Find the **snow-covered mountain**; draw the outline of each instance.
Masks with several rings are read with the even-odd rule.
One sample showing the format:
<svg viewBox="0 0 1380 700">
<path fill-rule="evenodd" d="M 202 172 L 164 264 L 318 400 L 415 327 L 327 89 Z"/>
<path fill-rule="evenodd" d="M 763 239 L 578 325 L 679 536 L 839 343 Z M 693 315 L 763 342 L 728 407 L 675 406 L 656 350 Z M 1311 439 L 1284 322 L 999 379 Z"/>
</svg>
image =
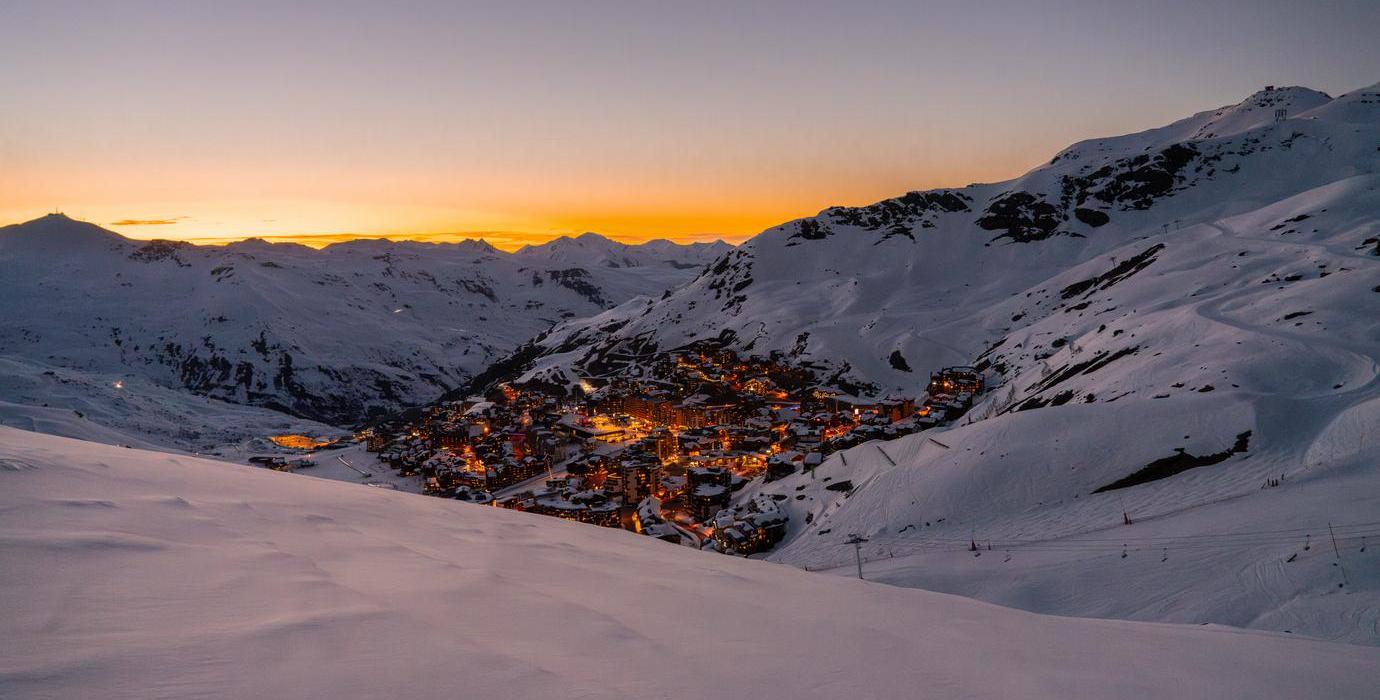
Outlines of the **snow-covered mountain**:
<svg viewBox="0 0 1380 700">
<path fill-rule="evenodd" d="M 337 424 L 433 399 L 555 322 L 598 312 L 641 293 L 677 286 L 729 247 L 725 243 L 678 245 L 662 241 L 633 247 L 590 234 L 506 253 L 477 240 L 445 245 L 361 239 L 320 249 L 250 240 L 220 247 L 130 240 L 91 224 L 52 215 L 0 230 L 0 297 L 6 305 L 0 329 L 0 355 L 37 367 L 76 370 L 114 382 L 136 377 L 229 402 L 259 406 Z"/>
<path fill-rule="evenodd" d="M 1059 153 L 1050 163 L 1009 182 L 913 193 L 865 207 L 836 208 L 770 229 L 721 257 L 699 277 L 663 300 L 649 295 L 587 320 L 572 320 L 547 334 L 524 355 L 542 355 L 531 376 L 561 377 L 559 372 L 604 374 L 638 351 L 670 348 L 704 338 L 723 338 L 733 348 L 762 354 L 778 351 L 845 370 L 843 377 L 885 389 L 915 390 L 924 369 L 970 360 L 1011 331 L 1031 325 L 1038 308 L 1071 307 L 1098 289 L 1070 290 L 1068 300 L 1059 296 L 1068 285 L 1142 254 L 1172 233 L 1229 219 L 1265 225 L 1265 229 L 1224 232 L 1209 228 L 1190 235 L 1218 235 L 1226 249 L 1237 247 L 1226 238 L 1259 235 L 1283 258 L 1296 258 L 1302 239 L 1344 236 L 1350 254 L 1366 254 L 1366 222 L 1374 210 L 1345 204 L 1369 191 L 1380 164 L 1380 86 L 1333 98 L 1302 87 L 1260 91 L 1239 104 L 1201 113 L 1165 127 L 1133 135 L 1082 142 Z M 1304 213 L 1316 219 L 1305 226 L 1301 220 L 1270 231 L 1281 220 Z M 1030 310 L 1023 314 L 1018 300 L 1030 291 Z M 1341 206 L 1321 213 L 1336 198 Z"/>
<path fill-rule="evenodd" d="M 1210 621 L 1380 644 L 1380 561 L 1374 544 L 1380 501 L 1380 126 L 1380 85 L 1334 98 L 1303 88 L 1273 89 L 1149 132 L 1077 143 L 1040 168 L 1009 182 L 910 194 L 862 208 L 837 208 L 769 230 L 716 260 L 700 277 L 663 298 L 640 298 L 588 320 L 563 323 L 509 359 L 523 377 L 560 380 L 638 370 L 639 357 L 714 337 L 740 352 L 781 355 L 829 368 L 822 376 L 859 393 L 922 392 L 930 369 L 975 363 L 994 387 L 959 424 L 834 455 L 815 472 L 752 488 L 779 496 L 792 514 L 791 533 L 772 559 L 810 568 L 852 567 L 852 533 L 873 538 L 863 551 L 883 580 L 971 595 L 1044 612 L 1153 620 Z M 993 552 L 967 552 L 974 542 L 993 542 Z"/>
<path fill-rule="evenodd" d="M 562 236 L 538 245 L 526 245 L 516 251 L 515 256 L 533 265 L 540 264 L 550 267 L 567 266 L 625 268 L 657 268 L 668 266 L 676 269 L 697 270 L 733 247 L 723 242 L 679 244 L 663 239 L 656 239 L 634 245 L 614 241 L 594 233 L 585 233 L 576 237 Z"/>
<path fill-rule="evenodd" d="M 733 697 L 762 699 L 857 698 L 1363 698 L 1373 695 L 1380 650 L 1290 636 L 1221 628 L 1046 617 L 951 596 L 819 575 L 681 548 L 636 535 L 533 515 L 183 457 L 115 448 L 0 428 L 0 645 L 0 696 L 20 698 L 508 697 L 525 698 Z"/>
</svg>

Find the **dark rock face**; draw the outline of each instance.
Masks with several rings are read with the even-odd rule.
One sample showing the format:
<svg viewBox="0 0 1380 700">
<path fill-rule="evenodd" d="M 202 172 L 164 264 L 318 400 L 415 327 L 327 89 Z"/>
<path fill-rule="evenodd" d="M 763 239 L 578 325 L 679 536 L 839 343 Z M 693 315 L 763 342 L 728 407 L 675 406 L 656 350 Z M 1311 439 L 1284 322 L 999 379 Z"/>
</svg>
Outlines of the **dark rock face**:
<svg viewBox="0 0 1380 700">
<path fill-rule="evenodd" d="M 290 350 L 262 334 L 246 348 L 222 348 L 208 335 L 198 346 L 169 341 L 150 348 L 144 362 L 155 362 L 170 369 L 181 386 L 195 394 L 216 399 L 266 407 L 296 416 L 338 425 L 355 424 L 372 414 L 391 410 L 403 401 L 394 377 L 375 367 L 355 366 L 335 368 L 318 365 L 304 368 L 313 378 L 330 380 L 303 382 Z M 453 378 L 427 374 L 427 379 L 441 392 L 454 385 Z M 400 374 L 417 373 L 420 368 L 387 363 Z M 246 357 L 250 348 L 259 356 L 255 359 L 230 360 L 235 356 Z M 371 387 L 371 392 L 350 391 L 350 387 Z"/>
<path fill-rule="evenodd" d="M 1216 464 L 1226 460 L 1235 454 L 1247 452 L 1252 431 L 1248 430 L 1237 435 L 1233 446 L 1221 452 L 1198 456 L 1189 453 L 1178 447 L 1173 455 L 1153 461 L 1145 467 L 1123 478 L 1094 490 L 1094 494 L 1133 486 L 1173 476 L 1194 468 Z"/>
<path fill-rule="evenodd" d="M 1156 244 L 1137 255 L 1122 261 L 1106 272 L 1094 277 L 1071 284 L 1063 288 L 1060 293 L 1061 299 L 1071 299 L 1080 295 L 1086 296 L 1094 291 L 1108 288 L 1144 269 L 1154 262 L 1159 252 L 1165 248 L 1164 244 Z"/>
<path fill-rule="evenodd" d="M 136 250 L 129 255 L 129 259 L 148 263 L 152 263 L 167 260 L 176 264 L 180 267 L 189 267 L 190 265 L 182 261 L 178 256 L 179 251 L 191 245 L 190 243 L 183 241 L 154 240 Z"/>
<path fill-rule="evenodd" d="M 1059 405 L 1066 403 L 1074 397 L 1073 392 L 1061 392 L 1050 398 L 1044 398 L 1039 394 L 1079 375 L 1089 375 L 1124 357 L 1135 354 L 1140 350 L 1139 346 L 1129 346 L 1116 351 L 1100 351 L 1090 359 L 1069 365 L 1061 366 L 1027 390 L 1030 397 L 1008 409 L 1014 411 L 1032 410 L 1051 405 Z M 1059 399 L 1059 403 L 1051 402 Z"/>
<path fill-rule="evenodd" d="M 1015 242 L 1042 240 L 1054 235 L 1081 235 L 1058 228 L 1072 217 L 1093 229 L 1109 224 L 1111 217 L 1106 212 L 1085 205 L 1091 201 L 1125 210 L 1148 209 L 1161 199 L 1172 195 L 1183 183 L 1187 167 L 1201 158 L 1198 149 L 1193 143 L 1174 144 L 1154 154 L 1142 154 L 1109 163 L 1087 175 L 1061 177 L 1058 203 L 1049 201 L 1044 194 L 1021 191 L 1004 193 L 993 200 L 975 224 L 986 230 L 1003 232 L 996 239 L 1007 238 Z"/>
<path fill-rule="evenodd" d="M 889 357 L 889 362 L 892 368 L 904 372 L 911 372 L 913 371 L 905 358 L 899 350 L 894 350 Z"/>
<path fill-rule="evenodd" d="M 921 192 L 911 192 L 899 197 L 862 207 L 833 207 L 822 212 L 821 216 L 842 225 L 856 226 L 868 230 L 890 229 L 889 237 L 897 233 L 893 230 L 898 226 L 908 231 L 917 222 L 920 228 L 934 228 L 933 215 L 938 214 L 970 211 L 970 197 L 962 192 L 951 190 L 936 190 Z"/>
<path fill-rule="evenodd" d="M 1008 238 L 1015 242 L 1026 242 L 1046 239 L 1055 233 L 1063 219 L 1058 208 L 1037 195 L 1026 192 L 1010 192 L 999 196 L 990 203 L 984 215 L 975 222 L 980 228 L 990 231 L 1003 231 L 994 240 Z"/>
<path fill-rule="evenodd" d="M 797 222 L 797 232 L 788 237 L 788 239 L 816 240 L 821 240 L 830 236 L 833 232 L 831 228 L 826 224 L 821 224 L 817 219 L 803 219 Z"/>
<path fill-rule="evenodd" d="M 554 282 L 579 294 L 593 303 L 603 308 L 607 308 L 613 305 L 603 297 L 603 290 L 589 281 L 589 273 L 580 267 L 561 270 L 551 270 L 547 272 L 549 278 Z"/>
<path fill-rule="evenodd" d="M 479 281 L 473 280 L 457 280 L 457 284 L 462 288 L 471 293 L 483 296 L 491 302 L 497 303 L 497 295 L 492 287 Z"/>
<path fill-rule="evenodd" d="M 732 316 L 736 315 L 741 311 L 743 303 L 747 301 L 748 295 L 741 293 L 752 284 L 753 257 L 748 252 L 740 248 L 723 256 L 709 269 L 708 274 L 711 279 L 708 288 L 714 290 L 714 301 L 724 300 L 721 310 L 727 315 Z M 811 220 L 801 220 L 802 225 Z"/>
<path fill-rule="evenodd" d="M 1077 220 L 1092 227 L 1096 228 L 1109 223 L 1110 218 L 1106 213 L 1097 210 L 1082 208 L 1075 208 L 1074 215 Z"/>
<path fill-rule="evenodd" d="M 1089 197 L 1107 204 L 1119 206 L 1124 209 L 1148 209 L 1159 199 L 1170 194 L 1179 180 L 1184 169 L 1200 155 L 1198 149 L 1190 142 L 1170 146 L 1155 154 L 1143 154 L 1108 164 L 1084 178 L 1076 178 L 1072 184 L 1078 192 L 1077 203 L 1082 204 Z"/>
</svg>

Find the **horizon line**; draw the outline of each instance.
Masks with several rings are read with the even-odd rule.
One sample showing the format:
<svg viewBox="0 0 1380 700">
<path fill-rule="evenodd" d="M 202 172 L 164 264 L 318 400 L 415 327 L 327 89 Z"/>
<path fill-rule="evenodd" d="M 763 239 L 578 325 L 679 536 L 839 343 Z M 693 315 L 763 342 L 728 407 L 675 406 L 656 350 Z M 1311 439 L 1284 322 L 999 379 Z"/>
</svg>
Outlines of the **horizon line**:
<svg viewBox="0 0 1380 700">
<path fill-rule="evenodd" d="M 58 216 L 95 225 L 128 240 L 139 241 L 175 241 L 199 246 L 218 247 L 257 239 L 271 245 L 301 245 L 319 250 L 334 245 L 356 241 L 413 242 L 434 245 L 457 244 L 467 242 L 482 243 L 506 252 L 514 252 L 528 246 L 538 247 L 561 239 L 574 239 L 591 234 L 610 241 L 627 245 L 640 245 L 656 241 L 664 241 L 677 245 L 707 244 L 720 243 L 735 247 L 758 234 L 728 234 L 713 232 L 665 235 L 639 239 L 635 236 L 587 231 L 541 234 L 516 230 L 483 230 L 389 233 L 333 232 L 289 234 L 206 235 L 191 237 L 133 237 L 117 229 L 129 227 L 143 228 L 185 220 L 187 217 L 147 218 L 127 218 L 109 222 L 98 222 L 71 216 L 61 210 L 55 210 L 38 217 L 0 226 L 20 225 L 52 216 Z"/>
</svg>

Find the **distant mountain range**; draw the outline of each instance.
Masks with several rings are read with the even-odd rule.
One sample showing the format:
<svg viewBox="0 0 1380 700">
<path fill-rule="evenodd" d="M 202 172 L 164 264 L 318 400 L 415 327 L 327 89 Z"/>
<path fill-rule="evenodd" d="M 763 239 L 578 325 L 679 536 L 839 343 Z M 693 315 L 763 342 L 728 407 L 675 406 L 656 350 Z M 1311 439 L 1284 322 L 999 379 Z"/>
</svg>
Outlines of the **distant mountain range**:
<svg viewBox="0 0 1380 700">
<path fill-rule="evenodd" d="M 53 215 L 0 229 L 0 295 L 6 307 L 0 330 L 0 357 L 118 378 L 136 377 L 220 400 L 264 407 L 333 424 L 350 424 L 376 413 L 430 401 L 557 321 L 591 315 L 640 294 L 657 294 L 691 279 L 705 263 L 732 248 L 724 243 L 681 245 L 663 241 L 628 246 L 591 233 L 507 253 L 479 241 L 444 244 L 358 240 L 318 249 L 252 240 L 221 246 L 127 239 L 95 225 Z"/>
</svg>

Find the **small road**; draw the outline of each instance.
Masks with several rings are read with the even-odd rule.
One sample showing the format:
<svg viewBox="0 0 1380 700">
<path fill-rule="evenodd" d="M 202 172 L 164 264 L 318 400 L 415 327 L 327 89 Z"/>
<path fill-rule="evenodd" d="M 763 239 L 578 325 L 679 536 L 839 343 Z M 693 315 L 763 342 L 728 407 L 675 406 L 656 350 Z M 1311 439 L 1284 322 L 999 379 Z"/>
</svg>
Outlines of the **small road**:
<svg viewBox="0 0 1380 700">
<path fill-rule="evenodd" d="M 357 468 L 344 458 L 343 456 L 337 455 L 336 459 L 341 463 L 350 469 L 361 475 L 362 478 L 367 478 L 372 477 L 372 474 L 361 470 Z"/>
</svg>

